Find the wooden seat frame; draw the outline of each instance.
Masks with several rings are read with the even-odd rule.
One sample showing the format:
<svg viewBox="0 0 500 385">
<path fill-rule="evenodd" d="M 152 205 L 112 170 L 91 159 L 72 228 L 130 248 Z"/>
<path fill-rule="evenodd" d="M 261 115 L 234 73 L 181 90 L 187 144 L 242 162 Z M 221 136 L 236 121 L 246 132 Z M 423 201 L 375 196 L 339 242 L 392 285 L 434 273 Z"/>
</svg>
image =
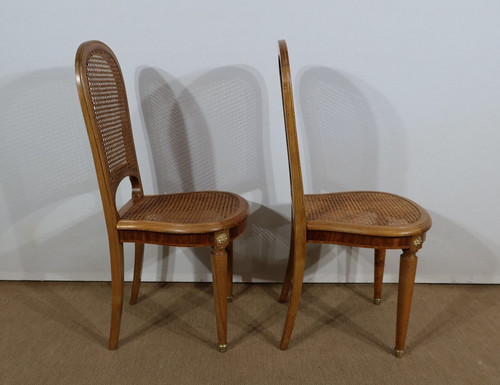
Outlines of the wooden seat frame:
<svg viewBox="0 0 500 385">
<path fill-rule="evenodd" d="M 112 298 L 109 349 L 116 349 L 118 341 L 122 314 L 124 279 L 124 265 L 123 242 L 135 242 L 135 258 L 132 290 L 130 303 L 135 305 L 138 297 L 145 243 L 173 246 L 196 247 L 212 246 L 211 260 L 219 352 L 225 351 L 227 342 L 227 302 L 232 299 L 233 241 L 243 232 L 249 212 L 248 202 L 236 194 L 214 191 L 144 196 L 133 139 L 125 86 L 119 63 L 111 49 L 100 41 L 88 41 L 80 45 L 76 54 L 75 65 L 76 82 L 82 110 L 92 151 L 106 223 L 110 249 Z M 129 178 L 132 188 L 132 199 L 118 210 L 116 204 L 116 193 L 119 185 L 124 178 Z M 185 212 L 179 211 L 178 207 L 186 207 Z M 211 205 L 203 212 L 204 205 Z"/>
<path fill-rule="evenodd" d="M 431 226 L 431 218 L 425 210 L 413 202 L 393 194 L 370 192 L 345 192 L 343 196 L 356 201 L 363 194 L 371 196 L 375 199 L 384 194 L 384 198 L 395 204 L 407 206 L 417 213 L 417 218 L 410 223 L 394 225 L 379 225 L 367 224 L 363 221 L 324 220 L 320 221 L 312 219 L 313 205 L 320 197 L 336 198 L 339 193 L 327 194 L 304 195 L 297 134 L 290 68 L 287 46 L 285 40 L 279 40 L 279 65 L 289 165 L 292 206 L 292 224 L 289 260 L 280 298 L 280 302 L 286 301 L 291 287 L 291 297 L 280 346 L 283 351 L 288 348 L 300 301 L 305 267 L 306 243 L 325 243 L 375 249 L 374 264 L 374 304 L 380 304 L 386 249 L 403 249 L 400 261 L 397 310 L 395 354 L 400 358 L 404 351 L 413 292 L 417 262 L 417 252 L 422 246 L 427 232 Z M 376 214 L 383 217 L 383 212 L 379 210 Z M 331 210 L 334 215 L 335 206 Z"/>
</svg>

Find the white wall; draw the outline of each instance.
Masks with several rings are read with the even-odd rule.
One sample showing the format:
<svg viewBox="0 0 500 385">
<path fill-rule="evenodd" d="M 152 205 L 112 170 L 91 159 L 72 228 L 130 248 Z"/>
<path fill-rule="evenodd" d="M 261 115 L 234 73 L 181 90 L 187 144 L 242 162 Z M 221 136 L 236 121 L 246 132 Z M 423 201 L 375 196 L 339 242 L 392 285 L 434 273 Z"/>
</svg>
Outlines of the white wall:
<svg viewBox="0 0 500 385">
<path fill-rule="evenodd" d="M 420 254 L 418 282 L 453 282 L 500 283 L 500 250 L 498 236 L 500 213 L 500 177 L 497 171 L 500 160 L 500 49 L 500 2 L 493 0 L 355 1 L 153 1 L 77 1 L 50 0 L 39 2 L 21 0 L 3 3 L 0 15 L 0 279 L 109 280 L 107 241 L 92 160 L 75 88 L 73 70 L 74 55 L 81 41 L 100 39 L 112 47 L 120 60 L 127 85 L 138 154 L 146 192 L 167 192 L 193 188 L 216 188 L 239 192 L 250 201 L 252 210 L 246 234 L 236 243 L 235 280 L 254 281 L 281 280 L 285 269 L 289 236 L 289 189 L 277 64 L 277 39 L 286 38 L 289 45 L 303 152 L 306 192 L 351 189 L 374 189 L 395 192 L 415 200 L 430 211 L 434 224 Z M 307 281 L 364 282 L 372 280 L 372 254 L 366 250 L 311 245 L 309 249 Z M 144 280 L 211 280 L 208 249 L 192 250 L 147 246 Z M 399 251 L 390 251 L 386 270 L 388 281 L 396 281 Z M 131 248 L 127 249 L 127 278 L 131 275 Z"/>
</svg>

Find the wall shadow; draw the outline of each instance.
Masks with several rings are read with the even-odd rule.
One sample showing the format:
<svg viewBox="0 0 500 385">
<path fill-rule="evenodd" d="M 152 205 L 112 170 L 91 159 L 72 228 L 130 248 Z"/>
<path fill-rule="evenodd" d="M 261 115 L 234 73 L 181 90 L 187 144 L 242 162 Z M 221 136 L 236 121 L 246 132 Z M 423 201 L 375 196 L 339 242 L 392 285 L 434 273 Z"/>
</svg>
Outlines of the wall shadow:
<svg viewBox="0 0 500 385">
<path fill-rule="evenodd" d="M 346 76 L 332 69 L 325 67 L 310 67 L 301 71 L 298 75 L 298 86 L 299 104 L 304 130 L 305 152 L 308 156 L 309 163 L 308 174 L 312 191 L 319 192 L 330 192 L 334 191 L 372 189 L 377 186 L 379 150 L 377 126 L 369 102 L 360 89 Z"/>
<path fill-rule="evenodd" d="M 235 243 L 235 276 L 240 276 L 243 281 L 281 279 L 285 263 L 284 259 L 276 264 L 279 255 L 287 256 L 288 236 L 284 228 L 290 221 L 268 206 L 275 200 L 274 183 L 271 166 L 266 164 L 271 158 L 269 141 L 265 134 L 269 133 L 267 94 L 262 76 L 252 68 L 240 66 L 228 66 L 197 74 L 193 74 L 181 81 L 161 69 L 146 67 L 139 68 L 136 75 L 143 122 L 150 150 L 153 173 L 159 193 L 168 193 L 197 190 L 223 190 L 235 192 L 245 197 L 250 202 L 251 212 L 245 233 Z M 195 275 L 211 271 L 207 250 L 191 249 L 196 258 L 192 260 Z M 165 264 L 165 252 L 160 252 L 159 264 Z M 161 268 L 162 280 L 166 277 L 165 268 Z"/>
<path fill-rule="evenodd" d="M 306 169 L 310 176 L 308 187 L 315 192 L 330 192 L 342 190 L 385 190 L 384 185 L 395 186 L 389 192 L 400 193 L 405 190 L 407 163 L 405 130 L 397 113 L 383 95 L 366 83 L 348 74 L 324 67 L 307 67 L 298 74 L 298 98 L 304 132 L 306 160 L 310 164 Z M 445 282 L 491 282 L 499 264 L 493 251 L 494 246 L 489 246 L 479 236 L 432 211 L 433 226 L 420 253 L 417 282 L 442 282 L 445 276 Z M 372 253 L 365 250 L 333 246 L 308 245 L 308 273 L 315 274 L 325 264 L 337 265 L 337 271 L 345 273 L 343 278 L 337 273 L 339 281 L 350 282 L 357 276 L 366 275 L 358 266 L 359 262 L 367 266 L 372 264 Z M 386 266 L 386 282 L 397 282 L 400 251 L 390 251 Z M 441 255 L 455 255 L 456 264 L 438 263 Z M 384 151 L 391 151 L 390 156 L 385 156 Z M 446 243 L 435 241 L 445 239 Z M 371 281 L 371 271 L 367 274 Z"/>
<path fill-rule="evenodd" d="M 298 84 L 298 117 L 302 127 L 304 177 L 305 191 L 317 193 L 356 190 L 379 190 L 389 172 L 391 178 L 404 184 L 406 165 L 404 129 L 396 114 L 386 99 L 371 86 L 349 74 L 323 66 L 310 66 L 300 70 L 297 76 Z M 332 263 L 334 258 L 337 259 L 337 270 L 342 276 L 336 275 L 339 281 L 349 282 L 357 276 L 360 259 L 368 259 L 365 263 L 371 263 L 372 255 L 363 250 L 333 246 L 309 245 L 308 250 L 309 273 L 317 272 L 319 260 L 327 259 L 321 265 Z M 383 150 L 390 150 L 398 160 L 398 164 L 386 164 L 386 157 L 380 155 Z M 345 259 L 334 257 L 339 254 L 345 254 Z"/>
</svg>

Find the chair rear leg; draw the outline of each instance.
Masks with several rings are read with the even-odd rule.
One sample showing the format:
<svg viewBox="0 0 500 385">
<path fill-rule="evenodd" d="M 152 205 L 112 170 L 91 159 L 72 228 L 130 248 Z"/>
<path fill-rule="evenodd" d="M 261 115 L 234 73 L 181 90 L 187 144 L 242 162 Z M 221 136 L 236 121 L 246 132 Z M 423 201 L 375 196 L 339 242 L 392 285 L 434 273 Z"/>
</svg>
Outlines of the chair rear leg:
<svg viewBox="0 0 500 385">
<path fill-rule="evenodd" d="M 138 296 L 141 280 L 142 268 L 143 264 L 144 244 L 136 243 L 135 246 L 135 254 L 134 271 L 130 303 L 132 305 L 136 304 Z"/>
<path fill-rule="evenodd" d="M 421 248 L 422 242 L 422 237 L 413 237 L 410 249 L 403 250 L 400 260 L 400 266 L 398 290 L 397 316 L 396 329 L 396 334 L 395 355 L 398 357 L 402 357 L 404 350 L 408 326 L 411 307 L 418 257 L 417 259 L 416 251 Z"/>
<path fill-rule="evenodd" d="M 374 262 L 375 266 L 374 271 L 374 295 L 373 300 L 376 305 L 380 304 L 381 300 L 383 279 L 385 263 L 386 249 L 375 249 Z"/>
<path fill-rule="evenodd" d="M 109 349 L 112 350 L 116 349 L 119 337 L 122 313 L 123 301 L 124 277 L 124 267 L 123 248 L 123 244 L 117 241 L 115 242 L 110 242 L 111 279 L 112 302 L 111 307 L 111 319 L 109 343 Z"/>
<path fill-rule="evenodd" d="M 228 302 L 232 302 L 233 298 L 233 242 L 229 242 L 229 243 L 226 248 L 227 256 L 227 300 Z"/>
<path fill-rule="evenodd" d="M 289 306 L 280 344 L 280 350 L 287 350 L 293 329 L 300 301 L 303 283 L 305 264 L 305 244 L 300 247 L 294 246 L 295 254 L 293 258 L 293 280 L 292 291 Z"/>
<path fill-rule="evenodd" d="M 221 352 L 225 352 L 227 347 L 227 311 L 228 267 L 228 255 L 226 249 L 228 245 L 229 236 L 228 231 L 222 231 L 215 234 L 215 243 L 212 249 L 211 258 L 211 262 L 213 278 L 213 286 L 218 340 L 218 350 Z"/>
<path fill-rule="evenodd" d="M 292 285 L 292 278 L 294 274 L 294 267 L 295 249 L 294 251 L 295 243 L 295 235 L 294 226 L 292 222 L 291 238 L 290 245 L 289 256 L 286 273 L 285 275 L 281 293 L 279 298 L 279 302 L 284 302 L 287 300 L 290 289 Z"/>
</svg>

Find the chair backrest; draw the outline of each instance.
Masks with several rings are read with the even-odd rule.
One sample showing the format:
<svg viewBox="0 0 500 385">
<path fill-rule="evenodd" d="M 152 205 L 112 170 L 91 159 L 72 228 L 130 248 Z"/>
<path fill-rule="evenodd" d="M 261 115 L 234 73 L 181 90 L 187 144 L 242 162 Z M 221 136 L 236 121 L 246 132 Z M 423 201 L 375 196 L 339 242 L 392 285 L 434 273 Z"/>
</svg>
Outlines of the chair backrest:
<svg viewBox="0 0 500 385">
<path fill-rule="evenodd" d="M 283 107 L 287 144 L 292 204 L 292 220 L 294 221 L 296 233 L 305 233 L 305 222 L 304 193 L 301 169 L 299 149 L 297 134 L 294 104 L 292 85 L 289 60 L 287 46 L 283 39 L 278 42 L 279 48 L 279 63 L 281 87 Z M 296 239 L 300 234 L 295 234 Z"/>
<path fill-rule="evenodd" d="M 96 41 L 88 41 L 80 45 L 76 54 L 75 65 L 76 82 L 83 114 L 92 151 L 107 225 L 116 229 L 115 225 L 119 218 L 116 203 L 116 192 L 120 183 L 124 178 L 129 177 L 132 185 L 132 196 L 134 200 L 140 198 L 143 194 L 142 186 L 133 139 L 125 86 L 119 64 L 112 50 L 102 42 Z"/>
</svg>

